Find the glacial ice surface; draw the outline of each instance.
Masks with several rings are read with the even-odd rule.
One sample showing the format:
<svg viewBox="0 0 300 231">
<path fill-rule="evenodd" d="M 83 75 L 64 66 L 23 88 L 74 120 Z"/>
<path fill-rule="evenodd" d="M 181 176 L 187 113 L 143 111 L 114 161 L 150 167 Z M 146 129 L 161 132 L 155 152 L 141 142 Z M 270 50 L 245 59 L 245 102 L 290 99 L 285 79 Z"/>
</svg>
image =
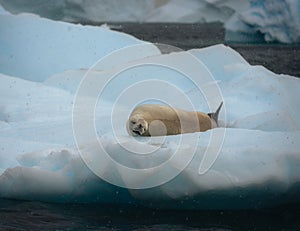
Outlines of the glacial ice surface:
<svg viewBox="0 0 300 231">
<path fill-rule="evenodd" d="M 130 36 L 97 27 L 81 26 L 47 20 L 31 15 L 1 15 L 0 30 L 12 33 L 26 27 L 26 37 L 30 43 L 24 43 L 25 36 L 6 37 L 6 33 L 0 33 L 1 62 L 5 61 L 11 55 L 18 57 L 1 65 L 0 86 L 0 197 L 5 198 L 65 202 L 141 204 L 147 206 L 167 208 L 200 209 L 252 208 L 274 206 L 286 203 L 299 202 L 300 184 L 300 124 L 299 79 L 290 76 L 274 74 L 261 66 L 250 66 L 238 53 L 223 45 L 162 55 L 154 45 L 140 41 Z M 208 111 L 215 109 L 222 99 L 225 105 L 220 114 L 221 127 L 207 132 L 164 137 L 164 139 L 134 139 L 127 135 L 124 122 L 140 96 L 145 95 L 151 99 L 165 97 L 171 105 L 184 107 L 185 101 L 180 93 L 165 90 L 170 86 L 183 92 L 197 110 Z M 90 108 L 94 108 L 96 136 L 82 132 L 82 141 L 76 147 L 74 128 L 74 113 L 79 113 L 79 122 L 86 126 Z M 178 172 L 173 178 L 159 185 L 145 189 L 134 189 L 135 184 L 148 185 L 159 180 L 153 167 L 166 162 L 162 177 L 173 172 Z M 98 98 L 96 106 L 91 104 L 95 85 L 105 86 Z M 144 169 L 143 174 L 131 175 L 114 162 L 136 169 Z M 123 187 L 118 187 L 103 180 L 96 175 L 97 166 L 103 166 L 99 171 L 104 177 Z M 123 147 L 129 147 L 138 154 L 156 148 L 153 155 L 134 155 Z M 82 49 L 81 44 L 86 38 L 93 39 L 94 47 Z M 99 148 L 100 142 L 115 162 L 109 161 Z M 179 70 L 184 70 L 202 85 L 197 87 L 192 80 Z M 81 98 L 77 98 L 84 83 L 88 88 Z M 207 171 L 198 173 L 203 163 L 209 163 Z M 21 55 L 24 50 L 33 50 L 33 55 Z M 78 101 L 86 106 L 77 112 Z M 181 171 L 177 171 L 190 156 L 191 158 Z M 53 60 L 60 68 L 45 64 Z M 76 38 L 71 44 L 72 31 L 76 31 Z M 72 50 L 70 57 L 63 55 L 67 49 Z M 58 34 L 67 40 L 57 40 Z M 88 70 L 97 60 L 103 60 Z M 176 151 L 182 154 L 172 158 Z M 127 98 L 118 95 L 129 93 Z M 37 65 L 38 57 L 43 65 Z M 112 75 L 108 84 L 104 81 Z M 212 136 L 216 137 L 216 142 L 212 142 Z M 216 85 L 220 96 L 216 95 Z M 91 83 L 85 80 L 98 80 Z M 105 57 L 111 51 L 116 52 Z M 180 143 L 180 137 L 185 141 Z M 43 40 L 39 35 L 44 34 Z"/>
</svg>

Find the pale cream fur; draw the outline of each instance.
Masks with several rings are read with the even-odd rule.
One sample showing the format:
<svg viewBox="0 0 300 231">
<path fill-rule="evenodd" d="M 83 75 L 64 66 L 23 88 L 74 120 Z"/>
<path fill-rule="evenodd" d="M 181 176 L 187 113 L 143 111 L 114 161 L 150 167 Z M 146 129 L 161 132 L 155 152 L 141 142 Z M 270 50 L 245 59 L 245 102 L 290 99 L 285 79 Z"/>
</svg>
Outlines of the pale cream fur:
<svg viewBox="0 0 300 231">
<path fill-rule="evenodd" d="M 145 104 L 137 107 L 133 110 L 128 120 L 127 125 L 127 129 L 129 134 L 135 136 L 158 136 L 173 135 L 187 133 L 202 132 L 217 127 L 217 122 L 211 119 L 209 115 L 202 112 L 187 111 L 166 106 L 154 104 Z"/>
</svg>

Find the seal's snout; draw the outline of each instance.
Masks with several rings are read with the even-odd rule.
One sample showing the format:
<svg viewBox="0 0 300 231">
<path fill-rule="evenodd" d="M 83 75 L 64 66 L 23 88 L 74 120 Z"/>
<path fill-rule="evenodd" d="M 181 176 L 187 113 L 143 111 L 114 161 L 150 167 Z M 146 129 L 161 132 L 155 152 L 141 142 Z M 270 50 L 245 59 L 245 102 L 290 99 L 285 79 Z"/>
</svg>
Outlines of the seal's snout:
<svg viewBox="0 0 300 231">
<path fill-rule="evenodd" d="M 138 135 L 142 135 L 142 133 L 138 130 L 132 130 L 133 134 Z"/>
<path fill-rule="evenodd" d="M 142 136 L 146 133 L 147 129 L 147 122 L 142 118 L 138 116 L 135 116 L 130 119 L 128 126 L 129 126 L 128 129 L 129 133 L 134 136 Z"/>
<path fill-rule="evenodd" d="M 145 131 L 146 130 L 144 130 L 142 125 L 140 125 L 136 128 L 133 128 L 132 131 L 133 134 L 136 135 L 143 135 Z"/>
<path fill-rule="evenodd" d="M 132 130 L 134 134 L 135 133 L 137 135 L 143 135 L 146 131 L 146 125 L 144 120 L 137 120 L 139 121 L 135 123 Z"/>
</svg>

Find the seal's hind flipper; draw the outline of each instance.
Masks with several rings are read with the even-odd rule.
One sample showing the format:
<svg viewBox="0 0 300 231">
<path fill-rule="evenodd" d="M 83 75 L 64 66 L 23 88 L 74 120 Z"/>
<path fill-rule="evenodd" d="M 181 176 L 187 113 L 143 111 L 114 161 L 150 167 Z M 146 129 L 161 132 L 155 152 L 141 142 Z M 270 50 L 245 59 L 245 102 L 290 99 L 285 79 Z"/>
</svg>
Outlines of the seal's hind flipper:
<svg viewBox="0 0 300 231">
<path fill-rule="evenodd" d="M 219 106 L 217 110 L 213 113 L 208 113 L 208 116 L 215 121 L 218 126 L 218 121 L 219 113 L 223 104 L 223 101 L 222 101 Z"/>
</svg>

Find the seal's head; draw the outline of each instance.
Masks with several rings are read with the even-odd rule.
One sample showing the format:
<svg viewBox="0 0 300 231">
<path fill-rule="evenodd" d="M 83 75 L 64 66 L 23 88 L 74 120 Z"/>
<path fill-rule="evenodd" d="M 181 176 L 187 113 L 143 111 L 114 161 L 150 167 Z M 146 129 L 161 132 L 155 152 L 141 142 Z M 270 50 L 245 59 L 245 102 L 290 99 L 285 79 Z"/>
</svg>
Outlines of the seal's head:
<svg viewBox="0 0 300 231">
<path fill-rule="evenodd" d="M 142 116 L 138 115 L 134 115 L 130 117 L 128 121 L 128 126 L 127 126 L 129 134 L 133 135 L 134 136 L 141 136 L 145 135 L 145 134 L 148 130 L 148 123 Z"/>
</svg>

